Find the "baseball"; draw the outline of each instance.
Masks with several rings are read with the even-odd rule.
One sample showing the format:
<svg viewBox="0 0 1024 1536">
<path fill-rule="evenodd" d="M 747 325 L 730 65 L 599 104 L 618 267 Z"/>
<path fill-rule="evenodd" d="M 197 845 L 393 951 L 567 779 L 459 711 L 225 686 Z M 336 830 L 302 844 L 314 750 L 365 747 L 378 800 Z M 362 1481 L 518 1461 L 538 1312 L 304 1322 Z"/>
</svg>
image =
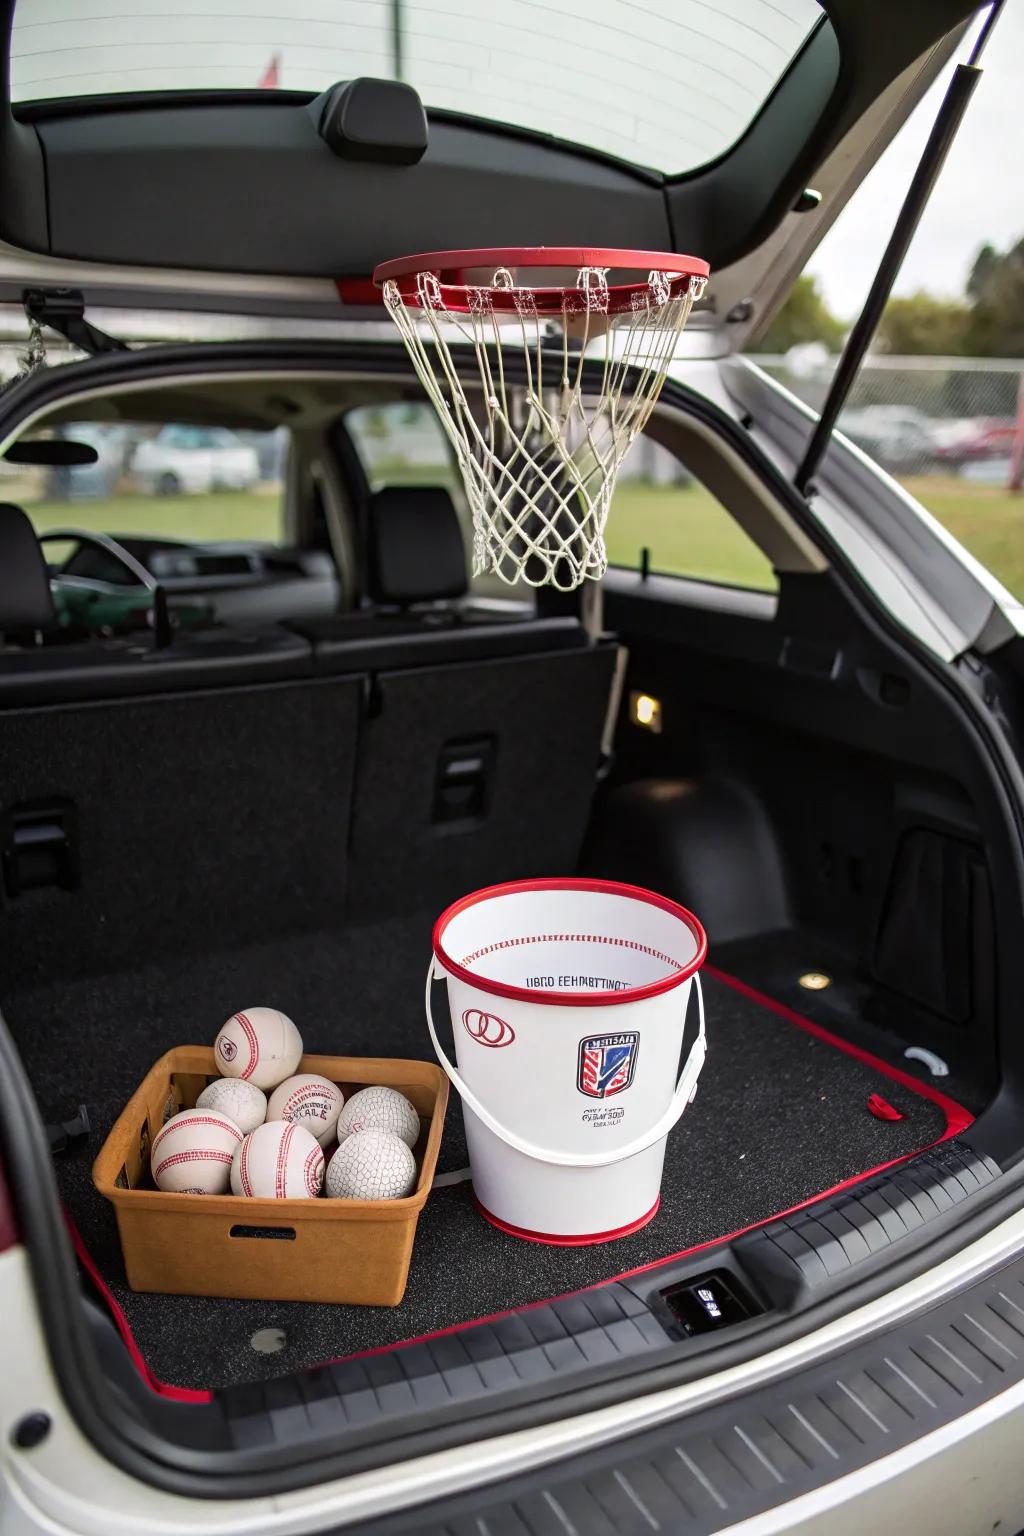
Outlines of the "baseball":
<svg viewBox="0 0 1024 1536">
<path fill-rule="evenodd" d="M 288 1078 L 276 1088 L 270 1098 L 266 1116 L 269 1121 L 287 1121 L 300 1126 L 311 1133 L 323 1148 L 333 1139 L 339 1115 L 345 1102 L 343 1093 L 336 1085 L 324 1077 L 314 1073 L 303 1073 Z"/>
<path fill-rule="evenodd" d="M 211 1110 L 198 1108 L 181 1112 L 173 1117 L 152 1140 L 150 1162 L 153 1181 L 159 1189 L 170 1192 L 204 1194 L 216 1194 L 227 1192 L 233 1156 L 243 1140 L 242 1132 L 234 1121 L 224 1114 Z"/>
<path fill-rule="evenodd" d="M 231 1190 L 234 1194 L 260 1198 L 314 1198 L 320 1193 L 324 1169 L 323 1153 L 315 1138 L 300 1126 L 286 1121 L 267 1121 L 246 1136 L 236 1148 L 230 1171 Z"/>
<path fill-rule="evenodd" d="M 405 1096 L 393 1088 L 382 1086 L 373 1086 L 358 1091 L 349 1098 L 340 1115 L 336 1127 L 339 1144 L 356 1132 L 371 1129 L 387 1131 L 399 1136 L 410 1148 L 414 1146 L 420 1134 L 420 1121 L 416 1110 Z"/>
<path fill-rule="evenodd" d="M 294 1023 L 276 1008 L 254 1007 L 233 1014 L 217 1035 L 214 1048 L 218 1065 L 225 1076 L 246 1080 L 263 1090 L 272 1089 L 295 1072 L 303 1051 L 302 1039 Z"/>
<path fill-rule="evenodd" d="M 327 1169 L 325 1192 L 329 1197 L 368 1200 L 400 1199 L 412 1193 L 417 1181 L 416 1161 L 406 1141 L 391 1131 L 379 1129 L 367 1129 L 350 1133 L 334 1154 Z"/>
<path fill-rule="evenodd" d="M 263 1091 L 252 1083 L 239 1078 L 225 1077 L 211 1083 L 199 1094 L 195 1107 L 215 1110 L 231 1119 L 245 1135 L 264 1122 L 267 1116 L 267 1099 Z"/>
</svg>

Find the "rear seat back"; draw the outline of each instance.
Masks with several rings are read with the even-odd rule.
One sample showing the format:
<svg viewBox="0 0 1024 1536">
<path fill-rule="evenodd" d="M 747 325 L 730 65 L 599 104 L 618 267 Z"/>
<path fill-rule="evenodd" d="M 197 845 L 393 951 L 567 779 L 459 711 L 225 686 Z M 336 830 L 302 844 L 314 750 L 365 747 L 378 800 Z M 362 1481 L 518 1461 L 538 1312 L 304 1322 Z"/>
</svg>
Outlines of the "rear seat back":
<svg viewBox="0 0 1024 1536">
<path fill-rule="evenodd" d="M 376 604 L 404 606 L 414 603 L 464 598 L 469 588 L 466 553 L 456 510 L 447 489 L 429 486 L 410 487 L 388 486 L 371 496 L 367 516 L 367 582 L 369 595 Z"/>
<path fill-rule="evenodd" d="M 0 837 L 4 849 L 0 903 L 0 981 L 5 991 L 43 981 L 120 969 L 141 969 L 153 958 L 175 956 L 187 967 L 189 955 L 273 941 L 294 932 L 337 926 L 344 920 L 348 827 L 363 680 L 354 678 L 134 698 L 0 713 Z M 182 1039 L 190 1038 L 194 1021 L 182 1020 Z"/>
<path fill-rule="evenodd" d="M 351 842 L 349 912 L 355 922 L 426 908 L 434 912 L 474 887 L 509 879 L 574 871 L 591 806 L 615 659 L 614 645 L 593 645 L 575 618 L 517 617 L 450 605 L 468 592 L 467 559 L 460 523 L 447 491 L 437 487 L 387 487 L 371 497 L 367 518 L 368 593 L 378 606 L 313 632 L 318 670 L 366 669 L 374 678 L 360 739 Z"/>
<path fill-rule="evenodd" d="M 8 503 L 0 503 L 0 639 L 7 635 L 48 629 L 56 622 L 47 569 L 40 544 L 30 520 L 22 508 Z"/>
<path fill-rule="evenodd" d="M 574 872 L 590 810 L 615 659 L 615 646 L 603 646 L 386 672 L 377 677 L 373 712 L 361 732 L 351 848 L 349 908 L 359 921 L 424 907 L 437 910 L 476 887 L 508 879 Z"/>
<path fill-rule="evenodd" d="M 327 642 L 278 631 L 182 633 L 162 652 L 132 639 L 0 650 L 0 977 L 6 990 L 40 981 L 144 966 L 147 959 L 229 949 L 444 904 L 473 888 L 506 879 L 574 871 L 588 818 L 615 658 L 614 645 L 592 643 L 572 618 L 477 623 L 423 609 L 339 623 Z M 396 602 L 435 599 L 465 583 L 465 557 L 452 546 L 450 505 L 434 497 L 433 536 L 419 545 L 394 497 L 378 502 L 376 591 Z M 0 570 L 0 621 L 31 632 L 50 620 L 49 591 L 37 544 L 30 604 L 8 593 Z M 31 527 L 21 514 L 0 524 L 10 546 L 29 550 Z"/>
</svg>

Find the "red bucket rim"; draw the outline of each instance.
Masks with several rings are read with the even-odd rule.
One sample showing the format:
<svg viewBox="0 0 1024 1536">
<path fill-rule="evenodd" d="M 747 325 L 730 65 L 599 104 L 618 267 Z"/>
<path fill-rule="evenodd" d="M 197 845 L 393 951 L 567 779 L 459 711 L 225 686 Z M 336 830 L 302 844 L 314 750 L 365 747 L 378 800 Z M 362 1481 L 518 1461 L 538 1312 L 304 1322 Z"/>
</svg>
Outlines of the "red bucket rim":
<svg viewBox="0 0 1024 1536">
<path fill-rule="evenodd" d="M 664 273 L 673 285 L 692 278 L 707 278 L 711 272 L 708 262 L 685 254 L 631 249 L 546 246 L 523 246 L 434 251 L 388 260 L 375 266 L 372 281 L 379 288 L 389 281 L 395 282 L 406 305 L 422 307 L 417 281 L 420 274 L 431 273 L 438 279 L 445 297 L 445 307 L 459 314 L 469 309 L 469 291 L 486 285 L 468 280 L 467 272 L 488 267 L 576 268 L 593 267 L 611 271 L 645 269 Z M 564 297 L 578 293 L 576 283 L 546 286 L 527 283 L 508 288 L 487 288 L 493 309 L 501 313 L 517 314 L 515 294 L 531 293 L 538 313 L 553 315 L 561 313 Z M 633 296 L 647 291 L 647 281 L 608 284 L 608 313 L 616 314 L 630 308 Z"/>
<path fill-rule="evenodd" d="M 694 975 L 706 960 L 708 943 L 706 933 L 699 919 L 681 904 L 645 888 L 621 882 L 580 877 L 558 877 L 503 882 L 469 893 L 446 908 L 434 923 L 432 942 L 435 957 L 451 975 L 485 993 L 530 1003 L 545 1003 L 566 1006 L 611 1006 L 641 1001 L 672 990 Z M 655 982 L 614 991 L 582 992 L 532 989 L 479 976 L 450 957 L 443 944 L 444 932 L 453 919 L 469 908 L 483 901 L 506 895 L 539 890 L 587 891 L 621 896 L 660 908 L 680 920 L 688 929 L 696 944 L 695 954 L 686 964 Z"/>
</svg>

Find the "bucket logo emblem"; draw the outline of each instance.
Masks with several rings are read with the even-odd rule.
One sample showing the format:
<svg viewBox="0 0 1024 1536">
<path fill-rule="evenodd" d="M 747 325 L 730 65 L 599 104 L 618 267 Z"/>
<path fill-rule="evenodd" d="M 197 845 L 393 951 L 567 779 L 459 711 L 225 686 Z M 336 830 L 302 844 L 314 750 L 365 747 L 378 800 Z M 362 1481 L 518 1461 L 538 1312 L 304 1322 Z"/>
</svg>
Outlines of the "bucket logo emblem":
<svg viewBox="0 0 1024 1536">
<path fill-rule="evenodd" d="M 577 1082 L 577 1089 L 586 1096 L 603 1099 L 625 1091 L 632 1084 L 638 1054 L 639 1032 L 620 1032 L 581 1039 L 579 1045 Z"/>
<path fill-rule="evenodd" d="M 470 1009 L 463 1013 L 462 1020 L 465 1028 L 472 1038 L 482 1045 L 493 1048 L 506 1047 L 515 1041 L 515 1033 L 511 1026 L 498 1016 L 475 1009 Z"/>
</svg>

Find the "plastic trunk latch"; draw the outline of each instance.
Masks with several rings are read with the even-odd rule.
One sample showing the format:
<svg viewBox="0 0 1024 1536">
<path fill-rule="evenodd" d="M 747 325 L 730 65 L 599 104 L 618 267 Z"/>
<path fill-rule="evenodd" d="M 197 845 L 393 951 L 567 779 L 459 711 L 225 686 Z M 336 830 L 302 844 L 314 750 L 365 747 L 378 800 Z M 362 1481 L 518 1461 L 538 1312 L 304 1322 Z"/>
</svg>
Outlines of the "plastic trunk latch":
<svg viewBox="0 0 1024 1536">
<path fill-rule="evenodd" d="M 8 898 L 18 898 L 30 890 L 42 887 L 57 887 L 69 890 L 75 889 L 79 881 L 79 862 L 75 808 L 70 801 L 58 801 L 25 803 L 8 808 L 0 819 L 0 862 L 2 866 L 4 891 Z"/>
<path fill-rule="evenodd" d="M 485 817 L 489 804 L 495 756 L 495 742 L 492 736 L 468 740 L 447 742 L 440 751 L 435 782 L 433 820 L 435 824 L 463 825 L 479 823 Z"/>
</svg>

